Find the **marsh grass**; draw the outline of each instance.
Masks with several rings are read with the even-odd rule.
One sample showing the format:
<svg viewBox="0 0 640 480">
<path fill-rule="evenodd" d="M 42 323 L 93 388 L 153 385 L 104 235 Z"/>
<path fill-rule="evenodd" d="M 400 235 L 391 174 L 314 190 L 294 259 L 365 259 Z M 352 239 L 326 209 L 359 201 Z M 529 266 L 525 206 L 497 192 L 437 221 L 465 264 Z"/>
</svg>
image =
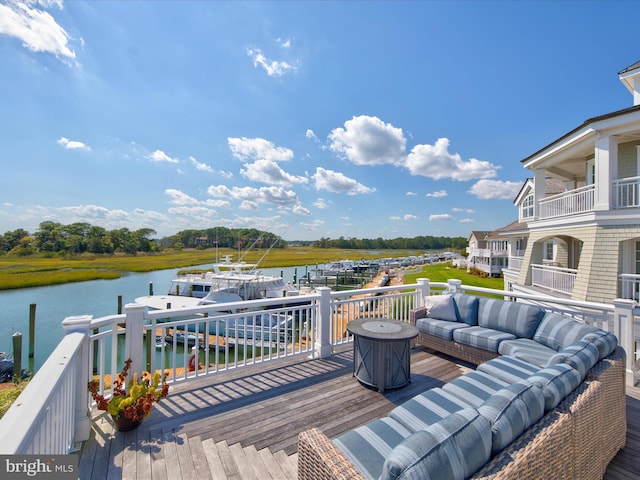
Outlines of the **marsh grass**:
<svg viewBox="0 0 640 480">
<path fill-rule="evenodd" d="M 2 418 L 6 412 L 24 389 L 27 383 L 23 382 L 23 383 L 17 385 L 13 383 L 6 384 L 2 384 L 2 388 L 0 390 L 0 418 Z"/>
<path fill-rule="evenodd" d="M 266 250 L 252 250 L 246 254 L 230 249 L 205 249 L 189 249 L 152 254 L 141 254 L 134 256 L 116 255 L 112 256 L 82 255 L 74 257 L 54 257 L 46 258 L 42 256 L 26 257 L 0 257 L 0 290 L 24 288 L 100 279 L 115 279 L 120 277 L 121 272 L 145 272 L 215 263 L 216 258 L 222 260 L 226 254 L 231 256 L 233 261 L 240 259 L 248 263 L 259 263 L 259 268 L 285 267 L 305 265 L 311 266 L 347 258 L 355 260 L 362 258 L 368 259 L 403 256 L 417 253 L 412 251 L 400 250 L 383 250 L 372 252 L 357 250 L 333 249 L 322 249 L 310 247 L 289 247 L 285 249 L 273 249 L 265 256 Z"/>
</svg>

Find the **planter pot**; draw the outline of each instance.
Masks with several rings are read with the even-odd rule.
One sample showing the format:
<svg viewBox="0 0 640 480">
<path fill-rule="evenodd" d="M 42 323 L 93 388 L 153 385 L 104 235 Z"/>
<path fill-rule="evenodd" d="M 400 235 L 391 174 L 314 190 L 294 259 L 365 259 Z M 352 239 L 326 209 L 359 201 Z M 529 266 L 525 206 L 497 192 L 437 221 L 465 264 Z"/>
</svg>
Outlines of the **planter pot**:
<svg viewBox="0 0 640 480">
<path fill-rule="evenodd" d="M 118 417 L 112 416 L 113 421 L 116 429 L 117 430 L 122 432 L 129 431 L 136 429 L 142 422 L 142 420 L 137 420 L 135 421 L 128 418 L 122 414 Z"/>
</svg>

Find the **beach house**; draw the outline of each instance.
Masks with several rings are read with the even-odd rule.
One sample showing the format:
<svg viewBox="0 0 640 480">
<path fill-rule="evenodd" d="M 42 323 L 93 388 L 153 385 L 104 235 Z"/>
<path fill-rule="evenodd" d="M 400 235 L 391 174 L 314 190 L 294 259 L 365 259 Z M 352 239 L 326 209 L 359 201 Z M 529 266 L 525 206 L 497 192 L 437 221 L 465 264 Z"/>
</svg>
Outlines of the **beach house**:
<svg viewBox="0 0 640 480">
<path fill-rule="evenodd" d="M 523 292 L 545 292 L 578 300 L 609 302 L 615 298 L 638 299 L 640 280 L 640 61 L 619 72 L 620 80 L 633 96 L 633 106 L 591 118 L 546 146 L 522 160 L 523 166 L 533 174 L 524 183 L 515 200 L 519 213 L 517 222 L 494 233 L 509 241 L 509 267 L 503 270 L 505 290 Z"/>
</svg>

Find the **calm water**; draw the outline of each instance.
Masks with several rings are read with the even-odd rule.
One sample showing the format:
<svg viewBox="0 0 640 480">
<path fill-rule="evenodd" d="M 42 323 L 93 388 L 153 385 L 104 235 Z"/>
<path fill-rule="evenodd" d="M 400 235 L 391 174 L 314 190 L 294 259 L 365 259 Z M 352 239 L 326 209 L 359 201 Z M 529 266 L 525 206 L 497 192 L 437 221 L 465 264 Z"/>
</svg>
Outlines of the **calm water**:
<svg viewBox="0 0 640 480">
<path fill-rule="evenodd" d="M 123 306 L 149 293 L 149 283 L 153 282 L 154 294 L 165 294 L 169 287 L 171 280 L 180 269 L 170 269 L 144 273 L 124 274 L 121 278 L 114 280 L 100 280 L 44 287 L 5 291 L 0 291 L 0 351 L 12 352 L 12 335 L 19 331 L 23 336 L 23 368 L 28 366 L 29 305 L 36 303 L 35 355 L 33 368 L 38 369 L 57 345 L 64 335 L 61 323 L 67 316 L 91 314 L 94 318 L 117 313 L 118 296 L 122 295 Z M 298 277 L 304 275 L 306 266 L 297 267 L 262 269 L 263 274 L 281 275 L 286 282 L 292 282 L 296 268 Z M 205 268 L 210 265 L 204 265 L 196 268 Z"/>
</svg>

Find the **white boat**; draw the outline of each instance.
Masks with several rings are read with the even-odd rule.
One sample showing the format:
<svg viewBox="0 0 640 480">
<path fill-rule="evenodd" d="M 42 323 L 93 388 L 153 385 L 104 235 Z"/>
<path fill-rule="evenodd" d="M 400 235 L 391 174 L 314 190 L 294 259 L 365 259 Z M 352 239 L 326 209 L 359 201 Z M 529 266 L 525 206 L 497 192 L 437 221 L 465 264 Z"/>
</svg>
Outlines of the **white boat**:
<svg viewBox="0 0 640 480">
<path fill-rule="evenodd" d="M 226 256 L 224 262 L 212 264 L 213 270 L 204 273 L 180 275 L 172 280 L 169 292 L 165 295 L 152 295 L 136 298 L 137 303 L 156 309 L 176 308 L 179 306 L 184 307 L 251 300 L 290 297 L 300 295 L 300 291 L 292 284 L 284 282 L 283 278 L 273 275 L 265 275 L 257 268 L 257 264 L 251 264 L 243 262 L 231 262 L 230 256 Z"/>
</svg>

